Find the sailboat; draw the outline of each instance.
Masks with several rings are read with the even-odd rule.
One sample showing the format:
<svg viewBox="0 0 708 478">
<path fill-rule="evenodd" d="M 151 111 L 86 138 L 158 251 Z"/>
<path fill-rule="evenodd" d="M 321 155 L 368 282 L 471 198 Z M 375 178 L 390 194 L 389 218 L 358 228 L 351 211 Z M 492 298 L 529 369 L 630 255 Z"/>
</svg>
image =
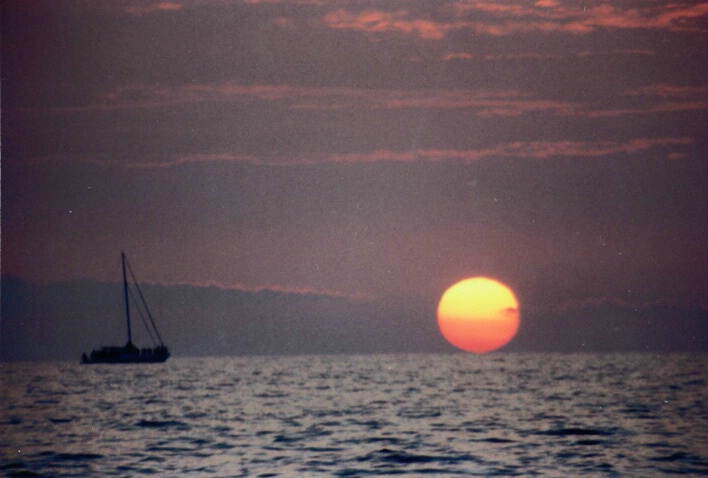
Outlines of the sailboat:
<svg viewBox="0 0 708 478">
<path fill-rule="evenodd" d="M 121 252 L 122 267 L 128 341 L 125 346 L 104 346 L 88 354 L 82 353 L 81 364 L 93 364 L 158 363 L 164 362 L 171 356 L 168 348 L 164 345 L 142 294 L 128 263 L 124 252 Z M 147 331 L 153 342 L 153 348 L 137 348 L 132 341 L 132 336 L 130 310 L 130 300 L 131 292 L 128 285 L 126 267 L 129 271 L 143 308 L 149 320 L 149 326 L 140 308 L 140 313 Z"/>
</svg>

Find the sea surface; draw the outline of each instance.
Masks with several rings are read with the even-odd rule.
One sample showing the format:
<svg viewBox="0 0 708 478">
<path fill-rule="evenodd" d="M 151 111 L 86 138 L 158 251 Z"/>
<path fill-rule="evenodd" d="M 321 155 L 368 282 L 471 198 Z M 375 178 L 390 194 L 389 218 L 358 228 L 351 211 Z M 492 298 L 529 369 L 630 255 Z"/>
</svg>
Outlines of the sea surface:
<svg viewBox="0 0 708 478">
<path fill-rule="evenodd" d="M 708 355 L 558 355 L 497 353 L 481 356 L 463 354 L 193 358 L 173 358 L 161 365 L 80 365 L 76 362 L 0 363 L 0 474 L 12 477 L 132 477 L 137 476 L 192 477 L 423 476 L 633 476 L 708 475 Z"/>
</svg>

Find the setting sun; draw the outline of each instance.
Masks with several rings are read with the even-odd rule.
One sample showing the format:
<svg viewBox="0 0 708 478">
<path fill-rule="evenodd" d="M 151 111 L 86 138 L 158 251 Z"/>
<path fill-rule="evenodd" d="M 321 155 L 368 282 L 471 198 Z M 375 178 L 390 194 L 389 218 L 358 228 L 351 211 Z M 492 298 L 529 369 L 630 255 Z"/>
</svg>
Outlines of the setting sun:
<svg viewBox="0 0 708 478">
<path fill-rule="evenodd" d="M 495 350 L 507 344 L 517 332 L 520 322 L 518 302 L 513 292 L 504 284 L 485 277 L 476 277 L 461 281 L 452 286 L 443 294 L 438 307 L 438 322 L 441 333 L 453 345 L 468 352 L 483 353 Z"/>
</svg>

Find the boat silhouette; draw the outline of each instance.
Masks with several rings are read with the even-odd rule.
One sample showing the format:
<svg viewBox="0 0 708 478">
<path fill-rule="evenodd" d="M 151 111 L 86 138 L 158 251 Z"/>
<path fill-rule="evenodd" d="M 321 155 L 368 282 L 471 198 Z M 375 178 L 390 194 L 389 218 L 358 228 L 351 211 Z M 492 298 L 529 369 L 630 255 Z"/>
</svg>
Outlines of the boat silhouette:
<svg viewBox="0 0 708 478">
<path fill-rule="evenodd" d="M 82 353 L 81 364 L 125 364 L 148 363 L 159 363 L 164 362 L 171 356 L 168 347 L 164 345 L 144 298 L 126 258 L 125 253 L 121 252 L 123 282 L 128 342 L 123 346 L 103 346 L 98 349 L 94 349 L 90 354 Z M 130 309 L 131 290 L 129 289 L 126 270 L 130 272 L 134 287 L 137 292 L 140 303 L 146 313 L 148 320 L 146 320 L 140 309 L 138 309 L 148 334 L 153 342 L 153 348 L 137 348 L 132 341 L 132 335 Z"/>
</svg>

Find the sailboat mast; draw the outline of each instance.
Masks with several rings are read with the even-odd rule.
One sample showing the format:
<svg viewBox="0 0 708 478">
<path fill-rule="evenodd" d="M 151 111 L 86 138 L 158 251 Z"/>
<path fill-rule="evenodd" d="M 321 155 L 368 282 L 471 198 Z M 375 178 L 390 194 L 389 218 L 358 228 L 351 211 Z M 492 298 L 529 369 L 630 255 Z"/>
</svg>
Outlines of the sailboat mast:
<svg viewBox="0 0 708 478">
<path fill-rule="evenodd" d="M 126 274 L 126 263 L 125 256 L 124 252 L 121 252 L 124 289 L 125 302 L 126 312 L 127 328 L 128 336 L 128 344 L 132 344 L 132 338 L 131 327 L 130 314 L 129 297 L 127 281 Z"/>
</svg>

